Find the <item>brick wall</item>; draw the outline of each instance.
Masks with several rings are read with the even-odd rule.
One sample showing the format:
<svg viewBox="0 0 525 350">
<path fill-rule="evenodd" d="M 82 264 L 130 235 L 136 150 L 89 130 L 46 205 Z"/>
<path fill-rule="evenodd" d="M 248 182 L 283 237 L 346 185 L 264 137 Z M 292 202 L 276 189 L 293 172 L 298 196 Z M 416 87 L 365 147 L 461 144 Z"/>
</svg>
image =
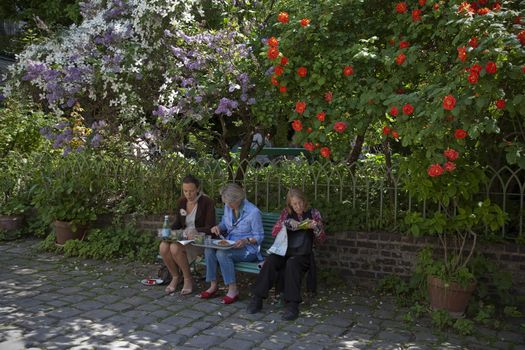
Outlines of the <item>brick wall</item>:
<svg viewBox="0 0 525 350">
<path fill-rule="evenodd" d="M 326 268 L 339 272 L 342 276 L 363 279 L 372 279 L 377 280 L 388 275 L 394 274 L 407 277 L 411 275 L 416 262 L 419 250 L 426 246 L 433 246 L 438 252 L 440 247 L 436 239 L 429 237 L 416 238 L 395 233 L 379 232 L 341 232 L 339 233 L 330 233 L 326 242 L 318 251 L 317 260 L 320 268 Z M 502 268 L 512 274 L 514 286 L 519 293 L 525 295 L 525 246 L 520 246 L 515 243 L 500 244 L 478 245 L 478 251 L 484 254 L 493 261 L 497 262 Z M 162 225 L 163 215 L 148 215 L 137 220 L 138 227 L 156 234 L 156 229 Z"/>
<path fill-rule="evenodd" d="M 379 279 L 388 275 L 393 274 L 410 277 L 417 260 L 418 251 L 427 245 L 440 249 L 437 240 L 432 237 L 416 238 L 409 236 L 394 233 L 376 232 L 342 232 L 330 235 L 324 245 L 318 249 L 318 263 L 321 268 L 328 268 L 349 277 L 372 279 Z M 478 251 L 497 263 L 506 271 L 511 272 L 515 289 L 521 294 L 525 294 L 525 246 L 520 246 L 516 244 L 509 243 L 505 244 L 478 244 Z"/>
</svg>

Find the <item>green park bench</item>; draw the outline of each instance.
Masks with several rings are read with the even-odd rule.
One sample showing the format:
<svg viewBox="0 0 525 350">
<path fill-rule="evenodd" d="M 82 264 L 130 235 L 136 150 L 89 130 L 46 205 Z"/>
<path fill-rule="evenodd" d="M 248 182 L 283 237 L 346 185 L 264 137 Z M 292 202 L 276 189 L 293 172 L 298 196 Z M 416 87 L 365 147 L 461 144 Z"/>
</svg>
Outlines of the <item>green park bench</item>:
<svg viewBox="0 0 525 350">
<path fill-rule="evenodd" d="M 263 241 L 261 245 L 261 252 L 264 258 L 268 255 L 267 251 L 272 245 L 274 241 L 274 237 L 272 235 L 272 230 L 274 225 L 278 219 L 280 214 L 278 213 L 265 212 L 261 212 L 262 220 L 263 221 L 264 237 Z M 236 262 L 235 265 L 235 269 L 238 271 L 257 274 L 259 273 L 259 268 L 258 266 L 260 262 Z M 222 218 L 224 210 L 223 208 L 216 208 L 216 222 L 219 223 Z M 205 266 L 205 260 L 201 259 L 197 264 Z"/>
<path fill-rule="evenodd" d="M 296 148 L 274 147 L 265 147 L 261 149 L 261 150 L 258 154 L 258 155 L 279 156 L 299 156 L 303 153 L 306 157 L 309 153 L 303 148 Z"/>
</svg>

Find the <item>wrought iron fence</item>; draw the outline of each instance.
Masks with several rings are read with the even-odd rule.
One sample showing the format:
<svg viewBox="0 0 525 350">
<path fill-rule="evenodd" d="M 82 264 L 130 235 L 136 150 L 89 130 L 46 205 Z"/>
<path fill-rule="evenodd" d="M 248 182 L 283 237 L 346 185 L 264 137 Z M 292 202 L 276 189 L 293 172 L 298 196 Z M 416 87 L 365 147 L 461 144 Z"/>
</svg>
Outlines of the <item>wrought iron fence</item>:
<svg viewBox="0 0 525 350">
<path fill-rule="evenodd" d="M 301 188 L 313 204 L 320 209 L 335 228 L 342 229 L 379 230 L 399 230 L 404 214 L 409 211 L 420 211 L 424 216 L 436 209 L 430 203 L 415 201 L 403 187 L 402 180 L 395 168 L 389 177 L 383 164 L 371 161 L 363 161 L 351 168 L 344 164 L 313 161 L 302 158 L 279 160 L 264 166 L 254 162 L 247 163 L 241 181 L 246 191 L 248 199 L 264 211 L 279 211 L 284 207 L 287 190 L 292 186 Z M 105 210 L 124 214 L 136 212 L 147 213 L 163 213 L 172 211 L 176 200 L 181 194 L 181 179 L 190 172 L 202 180 L 203 190 L 215 200 L 220 201 L 219 190 L 229 179 L 228 175 L 237 171 L 242 165 L 235 161 L 229 164 L 219 159 L 205 158 L 197 160 L 178 157 L 146 162 L 133 159 L 123 159 L 119 161 L 97 157 L 73 161 L 70 165 L 81 171 L 86 167 L 94 169 L 99 181 L 105 181 L 106 197 Z M 479 193 L 479 199 L 489 198 L 507 213 L 509 219 L 501 229 L 501 237 L 507 239 L 524 238 L 523 228 L 525 177 L 523 170 L 504 167 L 498 170 L 489 167 L 486 171 L 489 180 L 483 193 Z M 74 165 L 75 161 L 83 163 Z"/>
</svg>

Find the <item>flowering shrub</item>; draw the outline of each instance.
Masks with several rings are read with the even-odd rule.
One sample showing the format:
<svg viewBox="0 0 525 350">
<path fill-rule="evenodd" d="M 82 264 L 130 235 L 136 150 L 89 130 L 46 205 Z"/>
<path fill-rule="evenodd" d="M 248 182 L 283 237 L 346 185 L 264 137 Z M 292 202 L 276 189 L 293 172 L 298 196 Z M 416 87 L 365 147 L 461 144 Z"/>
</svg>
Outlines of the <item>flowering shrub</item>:
<svg viewBox="0 0 525 350">
<path fill-rule="evenodd" d="M 368 143 L 378 142 L 378 136 L 395 138 L 404 146 L 416 150 L 425 149 L 424 157 L 415 171 L 424 171 L 437 164 L 442 167 L 445 162 L 443 151 L 451 147 L 473 161 L 477 160 L 476 151 L 482 146 L 475 141 L 489 134 L 495 134 L 496 144 L 505 145 L 507 161 L 525 167 L 525 159 L 517 155 L 525 148 L 524 134 L 513 126 L 511 120 L 521 123 L 525 116 L 525 89 L 523 27 L 519 6 L 512 1 L 488 1 L 482 6 L 475 2 L 447 1 L 408 1 L 393 3 L 390 8 L 381 8 L 382 4 L 373 1 L 363 5 L 351 0 L 342 2 L 328 1 L 310 8 L 290 5 L 290 13 L 281 8 L 281 17 L 285 12 L 290 22 L 278 21 L 277 16 L 271 33 L 279 43 L 279 55 L 268 61 L 272 65 L 282 57 L 286 57 L 290 62 L 279 75 L 273 76 L 278 86 L 286 86 L 285 94 L 278 93 L 285 103 L 301 103 L 301 108 L 290 114 L 290 120 L 300 121 L 304 127 L 300 130 L 294 129 L 296 143 L 304 144 L 330 148 L 344 140 L 350 141 L 357 136 L 367 134 Z M 444 172 L 432 171 L 432 177 L 444 176 L 461 168 L 449 165 Z M 364 17 L 377 19 L 361 27 L 359 21 Z M 297 23 L 302 17 L 310 20 L 307 29 Z M 325 9 L 338 8 L 331 16 L 325 15 Z M 336 126 L 343 122 L 349 127 L 344 130 Z M 350 16 L 340 16 L 338 12 L 354 14 Z M 322 120 L 315 117 L 323 112 Z M 294 78 L 295 69 L 300 76 Z M 313 132 L 306 131 L 309 126 Z"/>
<path fill-rule="evenodd" d="M 66 118 L 65 124 L 56 126 L 52 133 L 54 146 L 63 147 L 65 141 L 69 143 L 75 120 L 69 117 L 73 106 L 79 103 L 85 111 L 82 115 L 91 134 L 86 143 L 70 146 L 97 146 L 104 142 L 104 132 L 98 132 L 101 124 L 132 139 L 158 139 L 159 134 L 170 125 L 182 125 L 186 131 L 191 125 L 224 124 L 214 120 L 221 118 L 241 119 L 248 135 L 257 123 L 253 114 L 264 114 L 264 109 L 251 110 L 257 101 L 254 87 L 263 73 L 257 69 L 257 58 L 252 53 L 252 45 L 260 45 L 258 41 L 252 40 L 253 23 L 248 19 L 239 25 L 234 13 L 226 26 L 205 13 L 199 0 L 179 1 L 95 0 L 80 3 L 83 21 L 44 43 L 30 46 L 18 56 L 18 62 L 12 68 L 2 94 L 9 98 L 28 92 L 33 98 L 58 115 Z M 216 13 L 229 12 L 226 5 L 212 0 L 207 6 L 213 6 Z M 270 58 L 278 51 L 277 47 L 271 47 L 268 53 Z M 204 18 L 209 23 L 207 28 L 201 22 Z"/>
</svg>

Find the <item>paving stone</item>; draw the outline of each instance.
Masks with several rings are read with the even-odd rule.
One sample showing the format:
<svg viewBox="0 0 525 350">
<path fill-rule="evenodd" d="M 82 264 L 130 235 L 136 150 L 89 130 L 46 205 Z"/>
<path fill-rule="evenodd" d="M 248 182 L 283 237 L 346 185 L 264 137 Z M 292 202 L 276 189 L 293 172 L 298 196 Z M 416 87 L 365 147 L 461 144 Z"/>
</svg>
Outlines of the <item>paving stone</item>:
<svg viewBox="0 0 525 350">
<path fill-rule="evenodd" d="M 165 341 L 168 346 L 168 348 L 172 347 L 176 349 L 179 349 L 179 345 L 185 343 L 188 339 L 188 337 L 184 335 L 180 334 L 163 334 L 162 336 L 161 334 L 159 340 Z"/>
<path fill-rule="evenodd" d="M 136 308 L 132 305 L 128 304 L 119 302 L 120 303 L 115 303 L 107 304 L 107 305 L 103 303 L 100 304 L 105 305 L 104 308 L 107 309 L 120 312 L 131 310 Z"/>
<path fill-rule="evenodd" d="M 103 307 L 104 305 L 103 303 L 92 300 L 89 300 L 78 303 L 77 302 L 75 307 L 81 310 L 85 311 L 99 309 Z"/>
<path fill-rule="evenodd" d="M 499 341 L 511 342 L 519 344 L 524 344 L 525 342 L 525 338 L 523 334 L 519 334 L 513 333 L 506 331 L 501 331 L 497 334 Z"/>
<path fill-rule="evenodd" d="M 220 347 L 225 349 L 242 350 L 249 350 L 253 348 L 254 344 L 254 342 L 242 339 L 234 338 L 225 341 L 220 344 Z"/>
<path fill-rule="evenodd" d="M 64 308 L 59 308 L 55 309 L 47 314 L 47 316 L 54 317 L 61 319 L 70 318 L 77 315 L 81 313 L 82 311 L 75 308 L 69 307 L 62 307 Z"/>
<path fill-rule="evenodd" d="M 269 339 L 264 341 L 257 347 L 253 349 L 260 349 L 277 350 L 281 350 L 287 348 L 289 344 L 281 342 L 281 341 L 274 339 Z"/>
<path fill-rule="evenodd" d="M 224 338 L 222 337 L 213 336 L 209 335 L 199 335 L 193 337 L 187 341 L 184 345 L 207 349 L 212 348 L 218 344 L 219 344 L 224 341 Z"/>
<path fill-rule="evenodd" d="M 100 309 L 94 309 L 94 310 L 86 312 L 81 315 L 82 318 L 85 318 L 93 320 L 103 320 L 107 318 L 111 317 L 115 315 L 115 312 L 110 310 Z"/>
</svg>

